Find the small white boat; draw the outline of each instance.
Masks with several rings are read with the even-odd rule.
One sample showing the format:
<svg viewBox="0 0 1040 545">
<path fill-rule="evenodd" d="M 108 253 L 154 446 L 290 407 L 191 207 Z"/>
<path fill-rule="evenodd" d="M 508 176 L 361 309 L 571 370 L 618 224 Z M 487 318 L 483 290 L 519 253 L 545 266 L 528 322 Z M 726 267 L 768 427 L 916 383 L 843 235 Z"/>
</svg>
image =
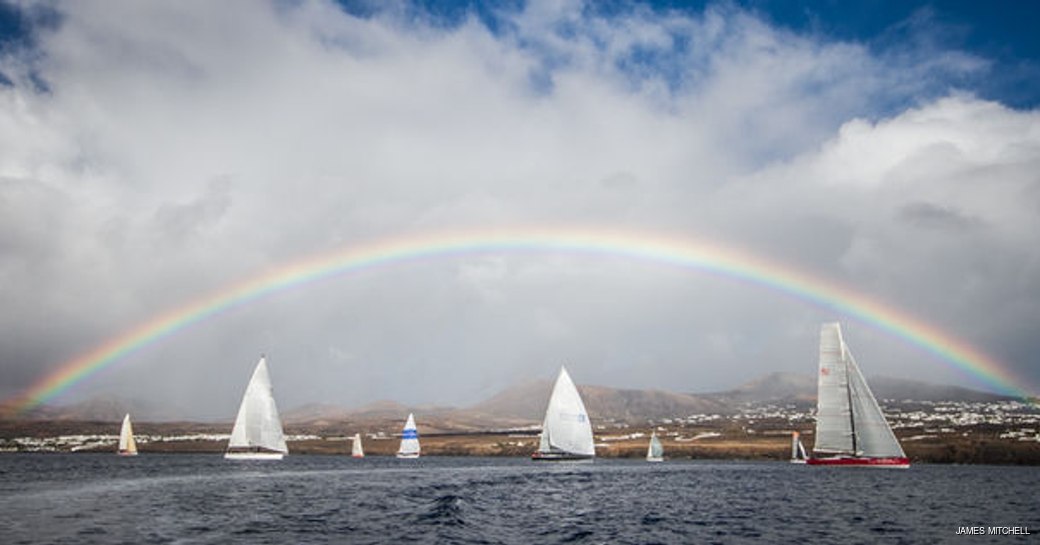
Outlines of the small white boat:
<svg viewBox="0 0 1040 545">
<path fill-rule="evenodd" d="M 595 456 L 595 448 L 591 424 L 578 390 L 564 367 L 561 368 L 548 404 L 542 428 L 538 450 L 532 454 L 532 459 L 538 461 L 583 460 L 592 460 Z"/>
<path fill-rule="evenodd" d="M 122 422 L 117 453 L 121 456 L 136 456 L 138 452 L 129 414 L 127 413 Z"/>
<path fill-rule="evenodd" d="M 647 462 L 664 462 L 664 456 L 663 445 L 656 435 L 655 429 L 652 433 L 648 447 L 646 458 Z"/>
<path fill-rule="evenodd" d="M 262 356 L 257 364 L 243 397 L 225 455 L 225 459 L 244 460 L 281 460 L 288 452 L 280 418 L 273 395 L 273 390 L 266 362 L 266 358 Z"/>
<path fill-rule="evenodd" d="M 804 447 L 800 439 L 800 433 L 795 430 L 792 434 L 791 457 L 790 462 L 797 464 L 805 464 L 808 456 Z"/>
<path fill-rule="evenodd" d="M 401 442 L 396 457 L 404 459 L 413 459 L 420 457 L 420 446 L 418 434 L 413 414 L 410 413 L 403 429 Z"/>
<path fill-rule="evenodd" d="M 363 450 L 361 437 L 359 433 L 355 433 L 352 439 L 352 447 L 351 454 L 353 458 L 362 458 L 365 456 Z"/>
</svg>

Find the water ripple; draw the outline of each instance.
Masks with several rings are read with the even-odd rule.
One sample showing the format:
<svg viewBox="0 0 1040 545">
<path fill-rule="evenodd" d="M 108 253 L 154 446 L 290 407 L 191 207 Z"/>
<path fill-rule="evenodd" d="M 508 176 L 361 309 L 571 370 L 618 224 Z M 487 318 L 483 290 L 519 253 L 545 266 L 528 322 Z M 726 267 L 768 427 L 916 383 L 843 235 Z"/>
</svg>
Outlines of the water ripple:
<svg viewBox="0 0 1040 545">
<path fill-rule="evenodd" d="M 1034 499 L 1040 476 L 1034 468 L 947 466 L 916 466 L 907 471 L 823 471 L 786 464 L 683 462 L 650 465 L 633 461 L 598 460 L 593 464 L 536 464 L 524 459 L 428 458 L 405 465 L 392 458 L 370 457 L 360 461 L 344 457 L 294 456 L 276 464 L 235 464 L 213 455 L 142 456 L 129 460 L 110 455 L 0 455 L 0 521 L 5 543 L 141 543 L 212 544 L 235 543 L 446 543 L 473 544 L 580 543 L 585 544 L 710 543 L 931 543 L 952 541 L 959 526 L 987 524 L 1029 526 L 1032 536 L 973 536 L 972 543 L 1014 543 L 1034 539 L 1040 528 Z"/>
</svg>

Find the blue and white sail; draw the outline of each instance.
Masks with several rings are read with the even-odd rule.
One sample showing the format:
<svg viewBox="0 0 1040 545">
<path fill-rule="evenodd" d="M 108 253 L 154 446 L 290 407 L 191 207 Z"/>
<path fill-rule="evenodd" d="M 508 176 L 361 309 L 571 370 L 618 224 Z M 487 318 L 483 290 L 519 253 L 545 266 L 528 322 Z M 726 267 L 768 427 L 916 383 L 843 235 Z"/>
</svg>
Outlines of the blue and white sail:
<svg viewBox="0 0 1040 545">
<path fill-rule="evenodd" d="M 402 437 L 399 449 L 396 455 L 399 458 L 419 458 L 421 449 L 420 446 L 418 433 L 414 419 L 414 415 L 410 413 L 402 432 Z"/>
<path fill-rule="evenodd" d="M 565 368 L 561 369 L 551 395 L 543 422 L 538 449 L 531 457 L 536 460 L 562 460 L 591 459 L 596 455 L 591 424 L 585 407 L 578 391 Z"/>
</svg>

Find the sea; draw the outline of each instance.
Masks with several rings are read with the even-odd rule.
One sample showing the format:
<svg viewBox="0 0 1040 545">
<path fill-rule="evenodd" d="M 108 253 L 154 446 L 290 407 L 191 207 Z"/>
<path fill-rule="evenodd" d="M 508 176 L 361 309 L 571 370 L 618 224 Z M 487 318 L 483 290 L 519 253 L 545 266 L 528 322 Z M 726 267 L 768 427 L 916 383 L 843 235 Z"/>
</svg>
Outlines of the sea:
<svg viewBox="0 0 1040 545">
<path fill-rule="evenodd" d="M 280 462 L 225 461 L 220 455 L 156 454 L 122 457 L 111 454 L 0 454 L 0 542 L 8 544 L 120 544 L 127 543 L 216 544 L 401 543 L 490 544 L 853 543 L 916 544 L 953 543 L 1040 543 L 1040 467 L 916 465 L 907 470 L 813 467 L 776 462 L 597 460 L 591 463 L 534 462 L 521 458 L 426 457 L 411 461 L 379 456 L 355 459 L 344 456 L 292 455 Z M 966 534 L 969 528 L 985 528 L 982 534 Z"/>
</svg>

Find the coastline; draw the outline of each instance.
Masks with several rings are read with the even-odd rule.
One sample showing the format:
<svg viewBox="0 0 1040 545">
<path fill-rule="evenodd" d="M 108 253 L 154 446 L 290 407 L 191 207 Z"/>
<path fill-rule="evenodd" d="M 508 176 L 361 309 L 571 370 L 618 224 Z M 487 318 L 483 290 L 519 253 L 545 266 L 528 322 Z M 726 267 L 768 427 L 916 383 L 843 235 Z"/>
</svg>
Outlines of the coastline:
<svg viewBox="0 0 1040 545">
<path fill-rule="evenodd" d="M 995 438 L 961 438 L 904 442 L 904 448 L 913 463 L 950 464 L 1022 465 L 1040 466 L 1040 443 L 1008 441 Z M 666 459 L 677 460 L 694 459 L 761 461 L 787 461 L 790 455 L 790 440 L 787 434 L 741 436 L 729 434 L 679 441 L 669 438 L 663 440 Z M 537 447 L 537 434 L 460 432 L 420 435 L 424 456 L 475 456 L 528 457 Z M 140 454 L 223 453 L 227 444 L 226 438 L 210 436 L 193 440 L 182 435 L 178 440 L 150 440 L 146 435 L 138 444 Z M 306 438 L 288 441 L 290 455 L 337 455 L 350 456 L 351 442 L 347 436 L 311 436 Z M 597 436 L 597 457 L 639 459 L 645 456 L 648 439 L 637 433 L 627 436 Z M 391 435 L 367 436 L 364 441 L 365 456 L 394 456 L 399 444 L 399 438 Z M 66 449 L 37 450 L 4 448 L 4 452 L 114 452 L 115 445 L 104 436 L 98 436 L 99 442 Z"/>
</svg>

